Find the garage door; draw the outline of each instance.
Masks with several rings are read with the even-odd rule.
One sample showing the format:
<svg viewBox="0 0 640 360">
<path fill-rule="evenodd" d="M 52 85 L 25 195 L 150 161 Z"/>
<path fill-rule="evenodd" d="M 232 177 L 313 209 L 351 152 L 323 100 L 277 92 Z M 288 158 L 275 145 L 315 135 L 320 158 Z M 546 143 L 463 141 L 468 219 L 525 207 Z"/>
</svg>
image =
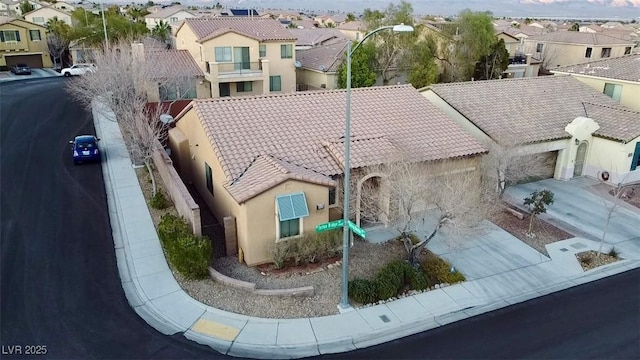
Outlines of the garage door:
<svg viewBox="0 0 640 360">
<path fill-rule="evenodd" d="M 530 155 L 522 156 L 522 164 L 525 165 L 521 170 L 525 173 L 528 178 L 525 182 L 533 181 L 550 178 L 553 178 L 558 154 L 558 151 L 548 152 Z"/>
<path fill-rule="evenodd" d="M 27 64 L 30 68 L 43 68 L 42 55 L 40 54 L 36 54 L 34 55 L 13 55 L 9 56 L 5 55 L 7 67 L 10 67 L 16 64 L 21 63 Z"/>
</svg>

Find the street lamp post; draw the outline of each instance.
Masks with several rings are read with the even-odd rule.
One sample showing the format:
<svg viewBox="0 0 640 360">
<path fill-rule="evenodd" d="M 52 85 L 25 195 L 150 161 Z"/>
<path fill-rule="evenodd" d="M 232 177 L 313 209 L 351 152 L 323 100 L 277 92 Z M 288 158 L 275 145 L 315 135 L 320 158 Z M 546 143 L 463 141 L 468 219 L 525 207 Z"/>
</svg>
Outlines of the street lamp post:
<svg viewBox="0 0 640 360">
<path fill-rule="evenodd" d="M 109 49 L 109 45 L 107 33 L 107 29 L 106 25 L 104 9 L 103 4 L 104 1 L 100 3 L 101 7 L 101 12 L 103 27 L 105 42 L 105 47 L 108 52 Z"/>
<path fill-rule="evenodd" d="M 374 30 L 367 34 L 357 43 L 355 47 L 351 48 L 351 41 L 348 42 L 346 51 L 347 53 L 347 72 L 346 95 L 346 117 L 344 143 L 345 141 L 344 180 L 343 213 L 343 251 L 342 274 L 342 288 L 341 301 L 338 306 L 340 310 L 345 310 L 350 307 L 348 299 L 348 271 L 350 239 L 350 230 L 348 224 L 349 220 L 350 178 L 350 144 L 351 102 L 351 59 L 353 54 L 366 39 L 378 32 L 391 29 L 395 32 L 412 32 L 414 27 L 407 25 L 402 24 L 396 25 L 383 26 Z"/>
</svg>

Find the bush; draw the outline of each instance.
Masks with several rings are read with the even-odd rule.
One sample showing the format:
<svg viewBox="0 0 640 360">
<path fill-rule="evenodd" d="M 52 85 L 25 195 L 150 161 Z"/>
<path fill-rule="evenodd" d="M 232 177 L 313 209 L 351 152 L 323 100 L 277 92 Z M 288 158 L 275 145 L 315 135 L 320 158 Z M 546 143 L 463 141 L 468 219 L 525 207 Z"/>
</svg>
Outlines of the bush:
<svg viewBox="0 0 640 360">
<path fill-rule="evenodd" d="M 150 206 L 156 209 L 164 209 L 170 206 L 170 202 L 162 192 L 158 190 L 155 195 L 152 196 L 149 201 Z"/>
<path fill-rule="evenodd" d="M 619 251 L 613 247 L 612 247 L 608 253 L 608 255 L 617 259 L 620 255 Z"/>
<path fill-rule="evenodd" d="M 361 279 L 357 278 L 348 282 L 348 286 L 350 297 L 354 300 L 361 304 L 367 304 L 375 302 L 378 300 L 377 293 L 376 283 L 372 281 L 365 279 Z"/>
<path fill-rule="evenodd" d="M 384 300 L 394 297 L 401 293 L 407 287 L 417 290 L 423 290 L 429 287 L 427 279 L 422 272 L 420 272 L 413 268 L 407 261 L 397 260 L 391 262 L 381 269 L 376 278 L 376 283 L 378 298 Z"/>
<path fill-rule="evenodd" d="M 314 263 L 321 259 L 333 257 L 340 251 L 341 237 L 342 232 L 334 230 L 321 233 L 309 233 L 299 238 L 282 241 L 273 244 L 271 250 L 274 267 L 277 269 L 284 267 L 286 260 L 292 260 L 296 266 L 306 263 Z"/>
<path fill-rule="evenodd" d="M 289 256 L 288 242 L 283 242 L 273 243 L 271 250 L 271 254 L 273 259 L 273 264 L 275 269 L 282 269 L 284 266 L 286 261 Z"/>
<path fill-rule="evenodd" d="M 430 284 L 440 284 L 444 283 L 453 284 L 460 282 L 465 281 L 464 275 L 458 271 L 451 272 L 451 265 L 446 261 L 434 255 L 431 255 L 421 262 L 421 268 L 426 276 L 427 279 Z"/>
<path fill-rule="evenodd" d="M 189 226 L 183 218 L 174 215 L 164 214 L 158 226 L 158 233 L 169 260 L 176 270 L 189 279 L 200 279 L 208 276 L 208 268 L 210 264 L 212 253 L 211 241 L 205 237 L 198 237 L 192 234 Z"/>
</svg>

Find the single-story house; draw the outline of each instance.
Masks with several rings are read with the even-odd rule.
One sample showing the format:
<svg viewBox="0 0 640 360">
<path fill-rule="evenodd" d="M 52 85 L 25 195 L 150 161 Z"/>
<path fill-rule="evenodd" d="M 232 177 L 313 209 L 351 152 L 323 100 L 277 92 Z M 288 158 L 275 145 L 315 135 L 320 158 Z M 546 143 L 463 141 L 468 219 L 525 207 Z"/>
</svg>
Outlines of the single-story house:
<svg viewBox="0 0 640 360">
<path fill-rule="evenodd" d="M 276 242 L 294 240 L 307 232 L 315 232 L 315 226 L 341 217 L 340 183 L 344 170 L 345 90 L 340 90 L 317 91 L 193 100 L 176 118 L 175 127 L 169 131 L 169 141 L 175 166 L 185 181 L 193 184 L 219 220 L 235 218 L 237 246 L 242 259 L 251 266 L 272 261 L 270 250 Z M 351 167 L 355 180 L 368 181 L 366 176 L 358 178 L 359 171 L 385 163 L 394 154 L 404 154 L 419 162 L 449 160 L 457 167 L 476 175 L 481 154 L 487 153 L 485 148 L 444 113 L 427 101 L 410 85 L 353 89 L 351 108 Z"/>
<path fill-rule="evenodd" d="M 492 142 L 505 146 L 515 147 L 523 154 L 542 154 L 541 159 L 553 158 L 548 174 L 557 179 L 566 180 L 576 177 L 587 176 L 607 181 L 612 184 L 627 183 L 640 180 L 640 113 L 627 108 L 603 93 L 590 87 L 571 76 L 556 75 L 552 76 L 443 84 L 432 85 L 421 90 L 422 94 L 435 105 L 456 121 L 479 141 L 489 146 Z"/>
<path fill-rule="evenodd" d="M 338 42 L 312 48 L 296 52 L 296 57 L 300 65 L 296 70 L 297 85 L 298 90 L 331 89 L 335 89 L 338 87 L 337 74 L 338 69 L 344 60 L 346 49 L 349 39 Z"/>
<path fill-rule="evenodd" d="M 618 101 L 623 105 L 640 112 L 640 55 L 636 54 L 631 54 L 620 57 L 603 59 L 586 63 L 553 69 L 553 73 L 560 74 L 569 74 L 597 90 L 602 92 Z"/>
</svg>

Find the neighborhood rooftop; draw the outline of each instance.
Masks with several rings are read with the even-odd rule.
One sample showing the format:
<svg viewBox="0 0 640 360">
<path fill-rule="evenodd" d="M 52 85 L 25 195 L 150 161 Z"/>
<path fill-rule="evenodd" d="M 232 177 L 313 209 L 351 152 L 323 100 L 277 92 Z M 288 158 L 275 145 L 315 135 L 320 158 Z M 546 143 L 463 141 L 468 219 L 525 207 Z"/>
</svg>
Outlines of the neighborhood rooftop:
<svg viewBox="0 0 640 360">
<path fill-rule="evenodd" d="M 555 72 L 572 73 L 597 77 L 606 78 L 636 82 L 640 82 L 640 55 L 636 54 L 633 54 L 615 58 L 610 58 L 574 65 L 567 66 L 556 68 L 551 71 Z"/>
<path fill-rule="evenodd" d="M 153 13 L 146 15 L 145 18 L 153 18 L 164 19 L 168 17 L 181 11 L 184 11 L 189 12 L 188 10 L 179 5 L 173 5 L 175 6 L 171 6 L 165 7 Z"/>
<path fill-rule="evenodd" d="M 342 41 L 322 46 L 314 47 L 306 50 L 296 51 L 296 59 L 301 63 L 303 68 L 325 72 L 336 72 L 344 57 L 344 53 L 349 40 L 342 39 Z"/>
<path fill-rule="evenodd" d="M 287 94 L 195 100 L 177 117 L 177 121 L 192 108 L 198 116 L 225 173 L 228 190 L 240 203 L 257 194 L 261 182 L 274 182 L 274 173 L 318 183 L 332 184 L 329 176 L 342 174 L 344 163 L 345 90 L 327 90 Z M 390 160 L 392 156 L 407 156 L 416 161 L 425 161 L 468 156 L 486 152 L 481 145 L 445 114 L 423 98 L 419 92 L 409 85 L 353 89 L 352 95 L 352 168 L 377 165 Z"/>
<path fill-rule="evenodd" d="M 301 46 L 316 46 L 326 44 L 327 42 L 346 39 L 345 35 L 337 29 L 333 28 L 306 28 L 302 29 L 286 29 L 291 33 L 293 37 L 297 38 L 296 45 Z"/>
<path fill-rule="evenodd" d="M 150 62 L 156 71 L 154 75 L 159 79 L 172 77 L 178 75 L 185 77 L 202 77 L 205 75 L 187 50 L 162 49 L 155 48 L 145 50 L 145 59 Z"/>
<path fill-rule="evenodd" d="M 577 117 L 590 117 L 602 127 L 594 135 L 624 141 L 640 136 L 640 120 L 635 112 L 636 121 L 620 121 L 619 115 L 624 113 L 626 117 L 633 117 L 635 113 L 623 107 L 616 101 L 567 74 L 540 77 L 454 83 L 433 85 L 429 87 L 441 98 L 498 143 L 508 144 L 513 143 L 533 143 L 572 137 L 565 130 L 566 126 Z M 590 112 L 585 103 L 606 106 L 610 111 L 594 110 Z"/>
<path fill-rule="evenodd" d="M 182 26 L 187 25 L 192 29 L 196 36 L 198 41 L 203 41 L 223 34 L 229 32 L 235 32 L 260 41 L 290 40 L 295 42 L 296 38 L 276 20 L 259 18 L 235 17 L 203 17 L 201 18 L 190 18 L 186 19 Z"/>
<path fill-rule="evenodd" d="M 572 31 L 558 31 L 542 35 L 531 36 L 529 39 L 542 41 L 562 43 L 593 45 L 634 45 L 632 42 L 600 33 L 592 33 Z"/>
</svg>

